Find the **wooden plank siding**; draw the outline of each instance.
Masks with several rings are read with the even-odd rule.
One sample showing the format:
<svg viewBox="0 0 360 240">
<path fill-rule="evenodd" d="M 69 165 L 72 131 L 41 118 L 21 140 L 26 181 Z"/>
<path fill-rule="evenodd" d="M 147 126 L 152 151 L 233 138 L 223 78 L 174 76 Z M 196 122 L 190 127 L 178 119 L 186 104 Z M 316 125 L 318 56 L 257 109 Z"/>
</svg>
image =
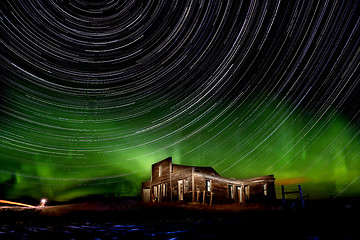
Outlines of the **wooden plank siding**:
<svg viewBox="0 0 360 240">
<path fill-rule="evenodd" d="M 172 163 L 171 157 L 152 165 L 151 180 L 142 183 L 142 187 L 144 194 L 148 197 L 148 193 L 150 188 L 150 199 L 142 199 L 145 201 L 180 201 L 189 202 L 210 203 L 210 199 L 214 203 L 233 203 L 266 202 L 276 198 L 275 189 L 274 176 L 272 175 L 247 179 L 234 179 L 221 177 L 212 167 L 197 167 L 180 165 Z M 207 189 L 207 180 L 210 184 Z"/>
</svg>

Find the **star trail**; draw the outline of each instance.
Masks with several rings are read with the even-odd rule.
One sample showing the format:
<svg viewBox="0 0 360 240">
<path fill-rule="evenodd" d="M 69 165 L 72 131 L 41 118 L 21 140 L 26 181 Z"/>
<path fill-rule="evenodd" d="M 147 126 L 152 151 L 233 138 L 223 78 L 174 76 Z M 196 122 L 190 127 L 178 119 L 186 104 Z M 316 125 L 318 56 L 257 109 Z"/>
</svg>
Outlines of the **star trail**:
<svg viewBox="0 0 360 240">
<path fill-rule="evenodd" d="M 3 198 L 13 199 L 24 196 L 41 197 L 60 201 L 93 194 L 122 196 L 137 195 L 140 191 L 140 183 L 149 178 L 151 164 L 171 156 L 176 164 L 212 166 L 224 177 L 244 178 L 274 174 L 279 184 L 303 184 L 304 191 L 312 198 L 325 198 L 358 195 L 360 191 L 360 92 L 360 3 L 356 1 L 181 1 L 49 0 L 2 0 L 0 8 L 1 51 L 0 100 L 0 191 Z"/>
</svg>

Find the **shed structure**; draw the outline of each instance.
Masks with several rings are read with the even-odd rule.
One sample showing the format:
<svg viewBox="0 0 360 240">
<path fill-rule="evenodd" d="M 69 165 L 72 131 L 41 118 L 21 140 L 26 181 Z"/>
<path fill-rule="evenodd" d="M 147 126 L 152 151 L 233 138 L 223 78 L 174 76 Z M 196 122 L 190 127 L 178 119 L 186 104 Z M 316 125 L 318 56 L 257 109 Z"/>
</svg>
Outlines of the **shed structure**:
<svg viewBox="0 0 360 240">
<path fill-rule="evenodd" d="M 205 203 L 235 203 L 242 204 L 252 202 L 265 202 L 270 201 L 276 198 L 275 190 L 274 175 L 270 175 L 246 179 L 237 179 L 221 177 L 212 167 L 185 166 L 172 163 L 172 158 L 170 157 L 152 165 L 151 176 L 151 180 L 142 183 L 142 198 L 144 202 L 168 202 L 179 201 Z"/>
</svg>

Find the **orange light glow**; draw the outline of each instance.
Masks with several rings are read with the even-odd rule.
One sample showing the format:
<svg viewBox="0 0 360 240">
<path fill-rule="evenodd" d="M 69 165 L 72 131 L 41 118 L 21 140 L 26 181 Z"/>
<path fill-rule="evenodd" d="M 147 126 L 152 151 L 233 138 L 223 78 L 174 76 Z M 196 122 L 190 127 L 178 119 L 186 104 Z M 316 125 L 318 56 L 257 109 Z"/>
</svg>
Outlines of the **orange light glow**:
<svg viewBox="0 0 360 240">
<path fill-rule="evenodd" d="M 300 184 L 304 183 L 308 181 L 308 180 L 309 179 L 300 177 L 298 178 L 292 178 L 282 179 L 278 179 L 276 180 L 276 184 L 281 185 L 289 185 Z"/>
<path fill-rule="evenodd" d="M 0 203 L 2 203 L 14 205 L 25 206 L 23 207 L 37 208 L 34 206 L 30 205 L 21 203 L 15 202 L 4 200 L 0 200 Z"/>
</svg>

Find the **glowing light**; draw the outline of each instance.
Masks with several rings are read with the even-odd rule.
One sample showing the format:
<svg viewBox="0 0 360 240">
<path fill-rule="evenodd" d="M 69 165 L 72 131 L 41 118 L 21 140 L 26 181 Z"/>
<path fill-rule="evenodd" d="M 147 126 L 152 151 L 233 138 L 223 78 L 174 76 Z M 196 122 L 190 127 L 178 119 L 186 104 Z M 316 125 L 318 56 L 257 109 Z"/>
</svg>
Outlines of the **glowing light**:
<svg viewBox="0 0 360 240">
<path fill-rule="evenodd" d="M 12 205 L 25 206 L 23 207 L 37 208 L 34 206 L 30 205 L 17 202 L 10 201 L 4 200 L 0 200 L 0 203 L 8 204 Z"/>
<path fill-rule="evenodd" d="M 45 207 L 46 202 L 47 204 L 47 199 L 43 198 L 42 200 L 41 198 L 40 205 L 37 207 L 43 208 L 41 207 Z"/>
</svg>

